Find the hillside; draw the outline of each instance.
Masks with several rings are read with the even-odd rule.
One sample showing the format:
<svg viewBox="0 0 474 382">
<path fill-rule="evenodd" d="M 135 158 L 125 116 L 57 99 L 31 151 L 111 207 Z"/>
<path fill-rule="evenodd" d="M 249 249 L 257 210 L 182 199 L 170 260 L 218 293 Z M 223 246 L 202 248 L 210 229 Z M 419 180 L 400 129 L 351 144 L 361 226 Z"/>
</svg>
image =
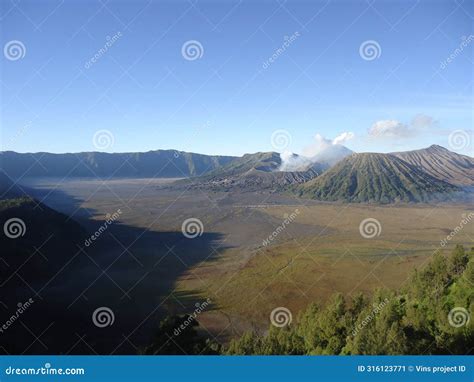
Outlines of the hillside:
<svg viewBox="0 0 474 382">
<path fill-rule="evenodd" d="M 31 177 L 41 177 L 45 176 L 58 177 L 153 177 L 159 178 L 199 176 L 209 172 L 232 161 L 236 157 L 226 156 L 213 156 L 169 150 L 157 150 L 140 153 L 113 153 L 91 152 L 56 154 L 48 153 L 32 153 L 0 152 L 0 162 L 4 171 L 12 178 L 18 178 L 24 175 Z"/>
<path fill-rule="evenodd" d="M 0 200 L 5 199 L 14 198 L 22 196 L 24 196 L 24 193 L 22 189 L 14 184 L 11 180 L 4 172 L 0 170 Z"/>
<path fill-rule="evenodd" d="M 467 250 L 458 244 L 447 258 L 438 252 L 432 255 L 424 268 L 412 273 L 408 280 L 400 288 L 392 290 L 384 288 L 366 296 L 358 294 L 349 297 L 337 293 L 324 305 L 318 300 L 311 304 L 294 319 L 287 308 L 276 308 L 280 321 L 275 318 L 269 323 L 268 330 L 260 332 L 248 331 L 238 338 L 232 341 L 225 352 L 231 355 L 333 355 L 372 355 L 389 354 L 394 355 L 429 354 L 437 356 L 444 354 L 472 355 L 474 351 L 472 346 L 474 339 L 474 323 L 471 318 L 474 313 L 472 281 L 474 281 L 474 250 Z M 402 378 L 392 380 L 411 380 Z"/>
<path fill-rule="evenodd" d="M 280 154 L 273 152 L 264 152 L 253 154 L 246 154 L 242 157 L 234 160 L 221 168 L 219 168 L 206 175 L 176 182 L 171 187 L 184 187 L 192 189 L 206 189 L 216 191 L 225 191 L 238 190 L 242 192 L 270 190 L 273 191 L 280 191 L 289 186 L 303 183 L 313 179 L 324 171 L 325 167 L 319 164 L 308 164 L 305 171 L 279 171 L 282 162 Z"/>
<path fill-rule="evenodd" d="M 72 313 L 65 308 L 74 295 L 78 295 L 90 282 L 81 272 L 91 266 L 91 261 L 78 247 L 84 245 L 84 239 L 88 236 L 86 231 L 77 223 L 66 216 L 28 197 L 10 199 L 0 200 L 0 226 L 2 230 L 0 237 L 0 275 L 2 294 L 2 308 L 0 312 L 0 319 L 5 323 L 14 313 L 16 308 L 26 301 L 33 305 L 23 308 L 29 312 L 21 316 L 21 324 L 15 323 L 2 334 L 2 348 L 4 352 L 19 354 L 27 350 L 33 353 L 43 351 L 43 348 L 32 347 L 31 338 L 25 334 L 25 325 L 34 332 L 51 324 L 52 317 L 60 318 L 47 334 L 58 343 L 60 338 L 67 338 L 69 332 L 60 330 L 76 324 L 71 319 Z M 49 351 L 55 352 L 56 343 L 51 343 Z"/>
<path fill-rule="evenodd" d="M 260 152 L 252 154 L 247 154 L 233 160 L 227 164 L 210 172 L 207 176 L 211 177 L 220 176 L 227 176 L 231 175 L 242 174 L 250 170 L 255 169 L 260 171 L 269 172 L 278 170 L 281 164 L 281 158 L 279 153 L 275 152 Z"/>
<path fill-rule="evenodd" d="M 422 170 L 436 178 L 458 186 L 470 186 L 474 185 L 474 158 L 455 153 L 437 145 L 433 145 L 428 148 L 419 150 L 391 153 L 395 156 L 411 164 L 420 170 Z"/>
<path fill-rule="evenodd" d="M 437 179 L 395 156 L 389 154 L 364 153 L 360 154 L 354 154 L 344 159 L 322 175 L 296 188 L 296 192 L 300 195 L 315 199 L 330 201 L 364 202 L 387 203 L 402 201 L 407 202 L 419 202 L 431 200 L 440 200 L 452 198 L 459 188 L 446 182 Z"/>
<path fill-rule="evenodd" d="M 312 169 L 305 171 L 284 172 L 282 171 L 268 172 L 260 170 L 252 169 L 242 174 L 238 174 L 229 176 L 213 177 L 204 181 L 201 179 L 197 180 L 193 179 L 181 185 L 187 184 L 190 189 L 206 189 L 216 191 L 228 191 L 237 190 L 241 192 L 260 191 L 268 190 L 273 191 L 282 191 L 287 187 L 292 185 L 301 184 L 310 180 L 318 176 L 318 172 Z"/>
<path fill-rule="evenodd" d="M 28 197 L 0 200 L 0 224 L 2 228 L 2 235 L 0 235 L 0 245 L 2 249 L 2 258 L 5 262 L 0 269 L 1 280 L 7 280 L 11 274 L 18 270 L 23 278 L 27 279 L 33 285 L 40 280 L 46 280 L 61 268 L 78 250 L 76 244 L 83 245 L 83 241 L 87 237 L 86 232 L 80 225 L 66 216 Z M 12 287 L 18 282 L 18 278 L 12 278 L 7 284 L 5 288 Z M 7 236 L 4 231 L 12 232 L 13 238 Z M 3 265 L 8 263 L 8 267 Z"/>
</svg>

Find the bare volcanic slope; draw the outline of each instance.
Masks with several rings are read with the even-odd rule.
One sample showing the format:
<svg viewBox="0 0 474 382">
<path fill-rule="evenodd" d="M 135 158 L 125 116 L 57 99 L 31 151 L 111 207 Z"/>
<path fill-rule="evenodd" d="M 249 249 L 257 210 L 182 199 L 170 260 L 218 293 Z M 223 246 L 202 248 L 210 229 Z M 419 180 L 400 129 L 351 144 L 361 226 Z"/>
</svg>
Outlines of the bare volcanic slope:
<svg viewBox="0 0 474 382">
<path fill-rule="evenodd" d="M 393 155 L 389 154 L 368 153 L 352 154 L 352 155 L 344 159 L 322 175 L 297 187 L 296 192 L 302 196 L 328 201 L 335 201 L 381 203 L 390 203 L 399 201 L 406 202 L 422 202 L 432 200 L 447 200 L 455 197 L 460 188 L 438 179 Z"/>
<path fill-rule="evenodd" d="M 279 153 L 273 152 L 260 152 L 253 154 L 246 154 L 242 157 L 234 160 L 228 164 L 204 176 L 194 178 L 180 181 L 174 183 L 173 187 L 187 187 L 192 188 L 209 189 L 217 191 L 228 191 L 233 190 L 246 191 L 281 190 L 286 187 L 292 185 L 301 184 L 314 178 L 324 171 L 325 167 L 316 163 L 311 165 L 304 171 L 279 171 L 282 161 Z"/>
<path fill-rule="evenodd" d="M 433 145 L 425 149 L 403 152 L 391 153 L 395 156 L 411 164 L 417 168 L 431 175 L 436 178 L 458 186 L 474 186 L 474 158 L 467 156 L 455 153 L 441 146 Z"/>
</svg>

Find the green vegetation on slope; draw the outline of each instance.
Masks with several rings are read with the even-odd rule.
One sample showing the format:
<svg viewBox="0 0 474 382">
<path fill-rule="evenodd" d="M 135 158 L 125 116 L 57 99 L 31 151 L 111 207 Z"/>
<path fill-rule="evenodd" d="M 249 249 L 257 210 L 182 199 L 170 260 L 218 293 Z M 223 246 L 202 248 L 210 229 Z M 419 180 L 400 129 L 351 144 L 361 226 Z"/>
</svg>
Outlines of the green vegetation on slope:
<svg viewBox="0 0 474 382">
<path fill-rule="evenodd" d="M 220 346 L 214 342 L 199 335 L 196 329 L 199 325 L 192 315 L 187 316 L 174 316 L 168 317 L 161 321 L 152 343 L 141 350 L 141 353 L 145 355 L 180 355 L 184 354 L 207 355 L 215 355 L 220 353 Z"/>
<path fill-rule="evenodd" d="M 265 337 L 254 333 L 246 333 L 240 338 L 231 342 L 226 354 L 324 354 L 329 355 L 372 354 L 376 355 L 393 354 L 474 354 L 474 320 L 470 319 L 474 314 L 474 248 L 468 254 L 462 246 L 457 246 L 448 259 L 436 252 L 429 264 L 421 271 L 415 272 L 405 287 L 398 291 L 378 290 L 371 299 L 358 294 L 348 302 L 341 294 L 335 295 L 327 306 L 311 305 L 300 316 L 296 323 L 280 329 L 272 325 Z"/>
<path fill-rule="evenodd" d="M 300 184 L 312 179 L 319 175 L 326 167 L 320 164 L 308 162 L 306 170 L 302 171 L 278 171 L 282 163 L 280 154 L 273 152 L 262 152 L 264 153 L 247 154 L 240 158 L 234 160 L 228 164 L 217 169 L 206 175 L 195 178 L 181 180 L 174 183 L 171 187 L 186 187 L 192 189 L 204 189 L 216 191 L 225 191 L 225 192 L 238 190 L 244 192 L 270 190 L 271 192 L 284 191 L 291 185 Z"/>
<path fill-rule="evenodd" d="M 199 323 L 188 316 L 173 316 L 162 321 L 154 341 L 143 352 L 147 354 L 214 354 L 218 352 L 229 355 L 373 355 L 474 354 L 474 297 L 474 247 L 468 253 L 462 245 L 457 245 L 448 258 L 436 252 L 423 270 L 414 272 L 404 287 L 399 290 L 378 289 L 371 298 L 359 293 L 351 299 L 336 293 L 325 307 L 315 303 L 308 306 L 293 323 L 283 327 L 271 326 L 265 336 L 250 331 L 233 340 L 226 349 L 208 339 L 198 335 Z M 182 324 L 191 321 L 193 325 L 188 325 L 176 335 L 176 331 Z"/>
<path fill-rule="evenodd" d="M 260 152 L 253 154 L 246 154 L 240 158 L 238 158 L 208 174 L 208 176 L 226 176 L 245 173 L 250 170 L 255 169 L 263 171 L 276 171 L 281 164 L 280 154 L 275 152 Z"/>
<path fill-rule="evenodd" d="M 444 200 L 452 196 L 459 189 L 449 183 L 439 180 L 396 157 L 388 154 L 365 153 L 361 154 L 354 154 L 344 159 L 322 175 L 296 188 L 296 192 L 301 196 L 328 201 L 364 202 L 375 203 L 408 202 L 423 202 L 431 200 Z"/>
</svg>

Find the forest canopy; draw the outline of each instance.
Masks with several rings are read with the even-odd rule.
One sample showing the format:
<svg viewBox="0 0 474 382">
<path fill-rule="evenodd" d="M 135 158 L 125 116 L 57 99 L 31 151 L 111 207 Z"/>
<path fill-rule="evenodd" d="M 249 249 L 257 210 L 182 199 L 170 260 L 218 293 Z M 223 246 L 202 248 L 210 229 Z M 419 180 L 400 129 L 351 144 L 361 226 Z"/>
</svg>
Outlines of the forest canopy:
<svg viewBox="0 0 474 382">
<path fill-rule="evenodd" d="M 239 338 L 232 340 L 227 347 L 221 346 L 210 339 L 201 338 L 197 333 L 198 321 L 177 336 L 173 334 L 174 327 L 187 317 L 169 317 L 162 321 L 154 342 L 144 350 L 145 354 L 215 354 L 238 355 L 381 355 L 474 354 L 474 296 L 474 248 L 467 252 L 462 245 L 457 245 L 448 257 L 436 252 L 423 270 L 416 270 L 400 290 L 377 289 L 370 298 L 361 294 L 351 297 L 335 294 L 325 306 L 315 303 L 310 304 L 292 324 L 282 327 L 271 325 L 265 335 L 252 332 L 245 333 Z"/>
</svg>

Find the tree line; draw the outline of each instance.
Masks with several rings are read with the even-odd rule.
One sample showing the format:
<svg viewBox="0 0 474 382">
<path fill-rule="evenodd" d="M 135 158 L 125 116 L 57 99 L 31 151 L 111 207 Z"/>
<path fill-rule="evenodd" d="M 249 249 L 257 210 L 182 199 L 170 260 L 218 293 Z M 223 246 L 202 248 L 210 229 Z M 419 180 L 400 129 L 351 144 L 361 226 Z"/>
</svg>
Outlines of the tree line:
<svg viewBox="0 0 474 382">
<path fill-rule="evenodd" d="M 153 343 L 143 350 L 143 354 L 215 354 L 238 355 L 391 355 L 414 354 L 474 354 L 474 247 L 469 251 L 458 244 L 448 257 L 437 252 L 422 270 L 415 270 L 407 282 L 399 290 L 377 289 L 371 297 L 360 294 L 349 298 L 336 293 L 325 306 L 317 303 L 311 304 L 302 312 L 294 323 L 282 328 L 271 325 L 264 335 L 253 332 L 248 332 L 230 342 L 229 346 L 222 346 L 209 339 L 199 336 L 197 320 L 178 336 L 173 336 L 173 329 L 185 320 L 186 316 L 169 317 L 162 321 Z"/>
</svg>

